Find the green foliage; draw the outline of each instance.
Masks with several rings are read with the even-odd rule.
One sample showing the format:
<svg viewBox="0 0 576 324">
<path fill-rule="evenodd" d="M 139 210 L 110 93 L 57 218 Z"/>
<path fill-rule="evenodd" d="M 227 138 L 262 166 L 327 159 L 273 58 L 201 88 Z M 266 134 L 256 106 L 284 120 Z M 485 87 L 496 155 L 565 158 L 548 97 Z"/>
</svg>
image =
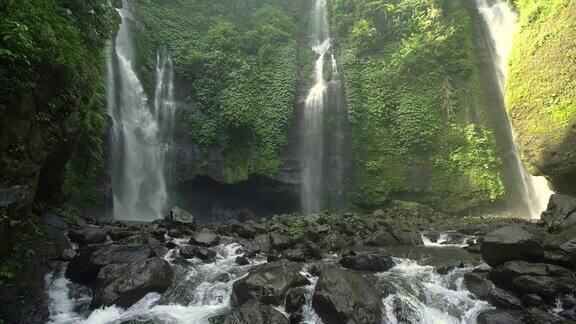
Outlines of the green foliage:
<svg viewBox="0 0 576 324">
<path fill-rule="evenodd" d="M 333 29 L 340 47 L 349 117 L 353 133 L 356 163 L 357 188 L 354 198 L 358 205 L 381 205 L 398 194 L 425 191 L 429 203 L 449 211 L 458 211 L 484 201 L 493 201 L 503 194 L 499 160 L 490 132 L 486 130 L 474 131 L 478 126 L 471 125 L 467 97 L 475 95 L 467 84 L 474 78 L 476 62 L 474 57 L 470 15 L 465 5 L 456 1 L 438 0 L 416 0 L 372 1 L 333 0 L 331 4 Z M 432 168 L 430 179 L 417 187 L 410 184 L 415 176 L 407 174 L 411 167 Z M 424 173 L 416 178 L 427 177 Z"/>
<path fill-rule="evenodd" d="M 249 174 L 258 173 L 273 176 L 280 166 L 279 153 L 287 143 L 287 129 L 291 120 L 297 82 L 297 66 L 300 53 L 298 39 L 302 37 L 301 32 L 303 0 L 279 1 L 256 1 L 244 2 L 220 0 L 215 1 L 179 0 L 162 3 L 150 0 L 139 0 L 139 13 L 154 47 L 165 46 L 172 53 L 178 82 L 190 84 L 192 95 L 198 108 L 189 116 L 193 131 L 193 137 L 207 153 L 216 148 L 221 149 L 225 158 L 224 180 L 231 182 L 245 180 Z"/>
<path fill-rule="evenodd" d="M 506 104 L 513 121 L 521 149 L 538 172 L 552 177 L 563 178 L 576 173 L 576 157 L 573 153 L 576 147 L 576 132 L 574 125 L 576 118 L 576 41 L 574 36 L 576 32 L 576 2 L 568 0 L 532 1 L 526 0 L 513 1 L 520 14 L 519 19 L 520 31 L 515 38 L 513 51 L 511 56 L 508 80 L 506 87 Z"/>
</svg>

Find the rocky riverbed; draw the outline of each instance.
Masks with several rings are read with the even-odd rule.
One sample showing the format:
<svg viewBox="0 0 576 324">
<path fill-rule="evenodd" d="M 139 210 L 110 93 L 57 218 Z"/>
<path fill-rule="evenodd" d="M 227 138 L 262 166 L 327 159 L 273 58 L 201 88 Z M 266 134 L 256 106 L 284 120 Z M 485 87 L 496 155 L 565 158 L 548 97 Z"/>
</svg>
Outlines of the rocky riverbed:
<svg viewBox="0 0 576 324">
<path fill-rule="evenodd" d="M 64 222 L 70 245 L 52 263 L 45 280 L 49 314 L 45 320 L 55 323 L 475 323 L 567 323 L 575 320 L 576 290 L 576 225 L 569 223 L 570 209 L 561 201 L 551 205 L 540 224 L 513 219 L 462 223 L 451 230 L 439 229 L 432 221 L 428 227 L 400 221 L 408 215 L 399 209 L 379 210 L 370 215 L 284 215 L 256 220 L 219 222 L 201 225 L 186 211 L 175 207 L 165 219 L 146 224 L 94 221 L 73 217 Z"/>
</svg>

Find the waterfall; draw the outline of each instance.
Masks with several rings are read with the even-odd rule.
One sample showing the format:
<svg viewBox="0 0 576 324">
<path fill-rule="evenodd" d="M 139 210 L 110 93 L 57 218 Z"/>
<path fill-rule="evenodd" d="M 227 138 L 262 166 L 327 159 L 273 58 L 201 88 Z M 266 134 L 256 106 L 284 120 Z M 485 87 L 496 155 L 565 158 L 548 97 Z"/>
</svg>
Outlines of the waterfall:
<svg viewBox="0 0 576 324">
<path fill-rule="evenodd" d="M 304 111 L 303 130 L 302 153 L 302 188 L 301 192 L 303 213 L 308 214 L 319 212 L 322 208 L 321 204 L 322 198 L 322 181 L 324 150 L 323 139 L 323 116 L 327 86 L 324 77 L 324 69 L 325 55 L 329 50 L 331 45 L 328 33 L 327 8 L 326 0 L 316 0 L 314 8 L 312 12 L 312 39 L 311 48 L 318 56 L 314 64 L 313 81 L 313 85 L 310 89 L 305 100 Z"/>
<path fill-rule="evenodd" d="M 508 64 L 508 60 L 512 51 L 512 42 L 514 35 L 517 30 L 517 15 L 505 0 L 476 0 L 478 10 L 486 24 L 491 41 L 491 54 L 501 97 L 504 98 L 505 81 L 507 76 Z M 522 201 L 529 213 L 531 218 L 539 218 L 542 211 L 546 209 L 549 198 L 553 192 L 549 189 L 547 181 L 544 177 L 531 176 L 521 159 L 520 151 L 514 139 L 514 130 L 504 110 L 505 120 L 501 122 L 508 123 L 507 128 L 508 132 L 507 136 L 510 140 L 510 150 L 509 155 L 519 172 L 516 182 L 520 189 Z M 502 109 L 506 109 L 502 104 Z"/>
<path fill-rule="evenodd" d="M 174 104 L 173 93 L 173 76 L 171 60 L 167 55 L 162 59 L 158 56 L 155 99 L 152 106 L 149 101 L 139 78 L 134 69 L 135 52 L 130 30 L 134 22 L 129 4 L 124 0 L 122 8 L 118 10 L 122 20 L 117 36 L 109 50 L 108 77 L 108 108 L 113 122 L 112 131 L 111 177 L 115 219 L 149 221 L 159 218 L 165 212 L 168 196 L 165 175 L 165 165 L 173 119 Z"/>
</svg>

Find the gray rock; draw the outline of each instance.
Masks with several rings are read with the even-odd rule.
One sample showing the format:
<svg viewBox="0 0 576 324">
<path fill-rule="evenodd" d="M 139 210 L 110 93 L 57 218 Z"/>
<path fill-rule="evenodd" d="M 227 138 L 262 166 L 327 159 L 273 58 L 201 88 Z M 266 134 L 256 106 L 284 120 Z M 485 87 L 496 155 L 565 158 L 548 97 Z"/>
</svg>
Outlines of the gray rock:
<svg viewBox="0 0 576 324">
<path fill-rule="evenodd" d="M 228 314 L 224 318 L 221 323 L 225 324 L 289 324 L 288 320 L 281 312 L 270 306 L 262 303 L 256 300 L 250 300 L 239 307 L 234 309 Z"/>
<path fill-rule="evenodd" d="M 288 289 L 309 284 L 309 281 L 299 273 L 299 267 L 287 261 L 276 261 L 268 264 L 250 269 L 249 274 L 235 282 L 233 285 L 231 300 L 233 305 L 241 305 L 252 299 L 255 299 L 267 304 L 281 305 Z"/>
<path fill-rule="evenodd" d="M 76 250 L 72 249 L 66 249 L 62 251 L 60 255 L 60 260 L 65 261 L 69 261 L 74 258 L 77 254 Z"/>
<path fill-rule="evenodd" d="M 68 232 L 68 236 L 72 242 L 84 245 L 93 244 L 104 243 L 107 239 L 108 232 L 105 228 L 93 226 L 89 226 L 81 229 L 75 229 Z"/>
<path fill-rule="evenodd" d="M 162 293 L 171 285 L 174 274 L 167 261 L 159 258 L 152 258 L 144 261 L 121 264 L 111 264 L 102 268 L 98 274 L 95 286 L 94 293 L 91 305 L 92 309 L 104 306 L 117 305 L 125 308 L 129 307 L 150 292 L 155 292 Z"/>
<path fill-rule="evenodd" d="M 201 232 L 197 233 L 191 237 L 190 242 L 190 244 L 201 245 L 201 246 L 210 247 L 218 245 L 220 242 L 220 236 L 217 235 L 208 230 L 204 230 Z"/>
<path fill-rule="evenodd" d="M 213 262 L 216 257 L 216 252 L 208 248 L 199 246 L 184 245 L 186 246 L 181 247 L 179 253 L 180 256 L 186 259 L 197 258 L 209 263 Z"/>
<path fill-rule="evenodd" d="M 351 251 L 347 251 L 340 260 L 340 263 L 343 267 L 351 269 L 369 271 L 386 271 L 395 266 L 395 263 L 389 255 L 383 251 L 371 252 L 364 252 L 358 253 Z"/>
<path fill-rule="evenodd" d="M 528 232 L 521 228 L 516 226 L 506 226 L 492 232 L 488 233 L 481 247 L 481 251 L 482 257 L 486 263 L 493 267 L 495 267 L 509 261 L 515 260 L 538 261 L 543 258 L 543 251 L 541 246 L 541 242 Z"/>
<path fill-rule="evenodd" d="M 528 307 L 530 308 L 525 308 L 522 312 L 524 316 L 524 321 L 528 324 L 558 324 L 563 323 L 568 324 L 568 321 L 564 320 L 560 317 L 553 315 L 540 309 L 536 307 Z"/>
<path fill-rule="evenodd" d="M 195 228 L 196 224 L 196 221 L 194 216 L 183 209 L 178 207 L 175 207 L 171 209 L 170 214 L 164 219 L 170 223 L 176 225 L 180 225 L 191 228 Z"/>
<path fill-rule="evenodd" d="M 237 263 L 235 264 L 241 265 L 241 266 L 250 264 L 250 261 L 244 256 L 237 256 L 235 262 Z"/>
<path fill-rule="evenodd" d="M 487 310 L 480 313 L 477 318 L 478 324 L 525 324 L 522 314 L 520 312 L 511 310 L 501 310 L 494 309 L 490 310 Z"/>
<path fill-rule="evenodd" d="M 406 245 L 411 246 L 418 245 L 422 245 L 423 243 L 419 234 L 418 233 L 402 231 L 402 230 L 394 228 L 392 228 L 387 231 L 396 239 L 396 241 L 401 245 Z"/>
<path fill-rule="evenodd" d="M 576 278 L 572 277 L 567 278 L 565 277 L 555 277 L 539 276 L 523 275 L 514 278 L 512 281 L 512 287 L 519 292 L 526 294 L 536 294 L 547 300 L 551 300 L 563 294 L 576 294 Z"/>
<path fill-rule="evenodd" d="M 288 248 L 292 246 L 291 242 L 289 237 L 285 235 L 277 233 L 274 233 L 270 234 L 270 240 L 272 248 L 280 250 L 283 250 Z"/>
<path fill-rule="evenodd" d="M 490 276 L 493 281 L 501 285 L 505 286 L 511 283 L 513 278 L 523 275 L 539 276 L 566 277 L 571 277 L 575 274 L 570 270 L 560 266 L 541 263 L 531 263 L 524 261 L 510 261 L 490 270 Z"/>
<path fill-rule="evenodd" d="M 486 300 L 488 299 L 493 285 L 491 281 L 488 278 L 488 274 L 486 273 L 471 272 L 465 274 L 463 282 L 466 288 L 479 299 Z"/>
<path fill-rule="evenodd" d="M 552 228 L 562 228 L 567 227 L 571 225 L 576 224 L 576 198 L 564 195 L 558 194 L 553 194 L 550 198 L 548 205 L 547 210 L 542 213 L 541 218 L 541 222 Z"/>
<path fill-rule="evenodd" d="M 313 295 L 312 304 L 316 312 L 320 317 L 324 323 L 382 323 L 381 295 L 377 285 L 372 277 L 365 278 L 351 271 L 343 269 L 325 269 L 321 273 Z"/>
<path fill-rule="evenodd" d="M 398 245 L 398 242 L 391 234 L 384 230 L 378 230 L 368 236 L 364 241 L 364 244 L 368 246 L 379 246 L 383 247 L 390 246 L 394 246 Z"/>
</svg>

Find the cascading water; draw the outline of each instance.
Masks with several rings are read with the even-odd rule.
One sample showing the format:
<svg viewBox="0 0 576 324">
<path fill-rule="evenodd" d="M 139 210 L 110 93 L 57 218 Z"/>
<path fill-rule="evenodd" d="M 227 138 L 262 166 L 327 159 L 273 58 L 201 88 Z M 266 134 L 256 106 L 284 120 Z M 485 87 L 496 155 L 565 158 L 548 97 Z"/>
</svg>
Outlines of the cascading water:
<svg viewBox="0 0 576 324">
<path fill-rule="evenodd" d="M 115 219 L 149 221 L 161 217 L 164 213 L 168 198 L 165 177 L 165 162 L 167 154 L 167 141 L 172 127 L 174 104 L 171 60 L 167 57 L 162 60 L 158 58 L 156 95 L 154 106 L 151 106 L 141 83 L 134 69 L 133 63 L 135 58 L 130 28 L 135 23 L 128 3 L 124 2 L 122 8 L 118 10 L 122 20 L 117 36 L 110 49 L 109 64 L 108 108 L 113 121 L 112 132 L 111 175 Z"/>
<path fill-rule="evenodd" d="M 310 214 L 319 212 L 322 207 L 323 173 L 324 155 L 324 110 L 327 98 L 327 84 L 324 76 L 325 58 L 331 47 L 327 15 L 327 0 L 316 0 L 312 13 L 312 35 L 311 48 L 318 56 L 314 64 L 313 84 L 308 93 L 305 101 L 304 110 L 302 152 L 302 186 L 301 195 L 303 214 Z"/>
<path fill-rule="evenodd" d="M 487 26 L 487 30 L 491 40 L 491 54 L 501 97 L 504 97 L 505 82 L 507 75 L 508 60 L 512 50 L 512 41 L 517 28 L 517 16 L 506 1 L 500 0 L 491 1 L 487 0 L 476 0 L 477 7 Z M 508 141 L 505 145 L 509 152 L 507 155 L 514 161 L 509 161 L 514 164 L 518 174 L 515 180 L 523 204 L 528 211 L 531 218 L 539 218 L 542 211 L 546 209 L 550 195 L 553 193 L 549 188 L 545 178 L 533 176 L 529 173 L 522 161 L 518 147 L 514 139 L 513 128 L 504 110 L 502 114 L 504 120 L 500 121 L 507 124 L 505 128 Z M 503 105 L 501 109 L 506 109 Z"/>
</svg>

